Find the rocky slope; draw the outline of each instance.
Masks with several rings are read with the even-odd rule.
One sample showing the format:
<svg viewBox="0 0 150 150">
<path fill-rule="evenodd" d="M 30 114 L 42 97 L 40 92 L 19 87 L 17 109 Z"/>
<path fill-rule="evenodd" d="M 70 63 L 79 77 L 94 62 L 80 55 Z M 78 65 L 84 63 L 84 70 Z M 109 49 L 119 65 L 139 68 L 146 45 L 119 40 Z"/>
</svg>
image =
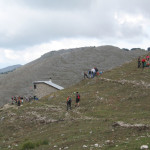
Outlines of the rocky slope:
<svg viewBox="0 0 150 150">
<path fill-rule="evenodd" d="M 102 46 L 98 47 L 88 47 L 73 49 L 54 51 L 47 53 L 34 61 L 31 62 L 23 66 L 8 74 L 4 75 L 0 75 L 0 105 L 2 105 L 8 102 L 9 101 L 11 96 L 17 95 L 19 96 L 32 95 L 33 91 L 33 87 L 32 82 L 38 80 L 47 80 L 51 77 L 53 82 L 60 85 L 60 86 L 67 87 L 72 85 L 82 80 L 83 78 L 83 71 L 88 71 L 86 70 L 93 68 L 91 67 L 96 67 L 100 70 L 105 71 L 113 68 L 131 60 L 147 53 L 147 52 L 142 50 L 140 51 L 125 51 L 113 46 Z"/>
</svg>

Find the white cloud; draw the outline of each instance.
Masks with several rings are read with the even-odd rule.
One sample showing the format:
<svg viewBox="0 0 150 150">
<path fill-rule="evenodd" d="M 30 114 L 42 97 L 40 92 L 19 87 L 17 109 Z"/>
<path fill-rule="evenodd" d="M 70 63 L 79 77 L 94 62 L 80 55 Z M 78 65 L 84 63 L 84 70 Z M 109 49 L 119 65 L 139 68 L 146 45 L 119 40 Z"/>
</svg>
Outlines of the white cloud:
<svg viewBox="0 0 150 150">
<path fill-rule="evenodd" d="M 50 51 L 64 49 L 80 47 L 89 46 L 97 46 L 101 44 L 97 39 L 73 39 L 68 38 L 70 39 L 63 39 L 55 41 L 49 41 L 51 42 L 41 44 L 26 48 L 25 49 L 20 51 L 18 49 L 17 51 L 12 49 L 0 49 L 1 54 L 0 61 L 1 63 L 0 68 L 5 67 L 9 65 L 20 64 L 25 64 L 40 57 L 42 55 Z M 4 63 L 7 62 L 7 64 Z"/>
<path fill-rule="evenodd" d="M 35 59 L 39 57 L 43 54 L 51 50 L 56 50 L 61 49 L 78 47 L 85 46 L 111 45 L 130 48 L 135 47 L 139 47 L 144 48 L 148 47 L 150 34 L 150 28 L 149 30 L 150 23 L 149 19 L 150 15 L 150 8 L 149 10 L 150 1 L 148 0 L 97 0 L 55 0 L 10 0 L 8 1 L 4 0 L 0 0 L 0 22 L 1 26 L 0 31 L 0 50 L 1 54 L 0 59 L 0 66 L 5 66 L 13 64 L 18 63 L 24 64 Z"/>
</svg>

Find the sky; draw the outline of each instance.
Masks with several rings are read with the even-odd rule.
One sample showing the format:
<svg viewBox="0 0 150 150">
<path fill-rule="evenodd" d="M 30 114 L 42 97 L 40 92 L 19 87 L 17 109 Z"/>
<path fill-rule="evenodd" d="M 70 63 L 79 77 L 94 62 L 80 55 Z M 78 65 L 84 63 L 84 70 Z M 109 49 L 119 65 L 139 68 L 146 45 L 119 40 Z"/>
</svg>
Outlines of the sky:
<svg viewBox="0 0 150 150">
<path fill-rule="evenodd" d="M 13 65 L 19 64 L 23 65 L 32 61 L 38 58 L 42 55 L 50 51 L 58 50 L 62 49 L 75 48 L 89 46 L 94 46 L 111 45 L 116 46 L 122 48 L 138 48 L 147 49 L 150 45 L 150 10 L 149 8 L 150 4 L 150 0 L 0 0 L 0 68 L 2 68 Z"/>
</svg>

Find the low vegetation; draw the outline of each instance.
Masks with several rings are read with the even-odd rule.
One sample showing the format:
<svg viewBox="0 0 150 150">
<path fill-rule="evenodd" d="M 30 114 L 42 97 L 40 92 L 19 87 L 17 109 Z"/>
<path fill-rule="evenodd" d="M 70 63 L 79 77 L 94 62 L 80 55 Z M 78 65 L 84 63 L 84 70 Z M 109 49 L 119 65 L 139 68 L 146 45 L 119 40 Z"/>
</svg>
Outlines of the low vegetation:
<svg viewBox="0 0 150 150">
<path fill-rule="evenodd" d="M 102 76 L 96 77 L 93 79 L 86 79 L 72 87 L 47 96 L 40 100 L 27 103 L 20 107 L 15 106 L 5 109 L 0 110 L 0 148 L 5 150 L 9 149 L 20 150 L 30 149 L 43 150 L 61 150 L 65 149 L 74 150 L 78 150 L 85 149 L 96 150 L 100 149 L 105 150 L 139 150 L 141 145 L 147 145 L 150 147 L 150 97 L 150 76 L 149 78 L 150 68 L 138 69 L 136 59 L 132 62 L 128 63 L 109 71 L 105 72 Z M 66 111 L 66 99 L 68 95 L 72 97 L 72 110 Z M 81 102 L 79 107 L 75 107 L 75 93 L 77 90 L 81 96 Z M 124 125 L 117 125 L 119 121 Z"/>
</svg>

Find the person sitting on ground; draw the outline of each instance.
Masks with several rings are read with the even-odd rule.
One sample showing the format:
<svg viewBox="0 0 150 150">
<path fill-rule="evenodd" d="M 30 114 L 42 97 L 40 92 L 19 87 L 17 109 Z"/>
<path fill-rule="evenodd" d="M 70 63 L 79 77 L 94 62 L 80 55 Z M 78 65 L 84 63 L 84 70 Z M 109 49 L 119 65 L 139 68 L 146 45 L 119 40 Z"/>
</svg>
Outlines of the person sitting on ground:
<svg viewBox="0 0 150 150">
<path fill-rule="evenodd" d="M 77 91 L 76 94 L 76 102 L 75 107 L 80 105 L 80 102 L 79 104 L 80 100 L 80 95 Z"/>
<path fill-rule="evenodd" d="M 100 73 L 101 76 L 103 73 L 103 71 L 98 72 Z"/>
<path fill-rule="evenodd" d="M 89 78 L 86 72 L 84 72 L 84 79 L 87 78 Z"/>
<path fill-rule="evenodd" d="M 68 96 L 67 99 L 67 112 L 70 107 L 70 111 L 71 109 L 71 104 L 72 100 L 70 96 Z"/>
</svg>

